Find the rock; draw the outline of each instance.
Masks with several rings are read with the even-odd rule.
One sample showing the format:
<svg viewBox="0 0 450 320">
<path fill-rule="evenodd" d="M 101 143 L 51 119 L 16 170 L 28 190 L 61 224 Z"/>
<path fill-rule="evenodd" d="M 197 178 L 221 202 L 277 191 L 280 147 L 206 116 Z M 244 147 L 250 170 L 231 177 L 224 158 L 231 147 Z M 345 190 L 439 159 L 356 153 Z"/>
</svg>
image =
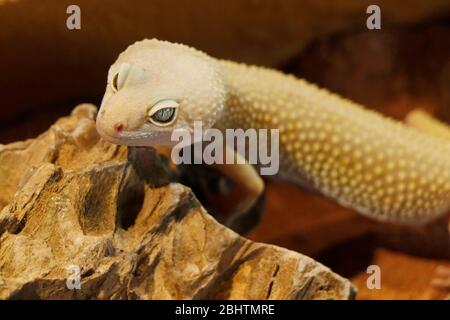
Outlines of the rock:
<svg viewBox="0 0 450 320">
<path fill-rule="evenodd" d="M 0 214 L 0 299 L 275 299 L 347 299 L 355 297 L 355 289 L 348 281 L 309 257 L 279 247 L 249 241 L 219 223 L 204 210 L 190 189 L 178 183 L 170 181 L 170 170 L 163 159 L 153 150 L 138 148 L 128 150 L 105 142 L 93 134 L 92 127 L 95 115 L 94 106 L 84 105 L 75 109 L 71 116 L 59 120 L 46 132 L 34 139 L 0 147 L 0 172 L 5 179 L 0 180 L 0 203 L 3 208 Z M 80 289 L 69 290 L 77 287 L 78 275 L 80 279 Z"/>
</svg>

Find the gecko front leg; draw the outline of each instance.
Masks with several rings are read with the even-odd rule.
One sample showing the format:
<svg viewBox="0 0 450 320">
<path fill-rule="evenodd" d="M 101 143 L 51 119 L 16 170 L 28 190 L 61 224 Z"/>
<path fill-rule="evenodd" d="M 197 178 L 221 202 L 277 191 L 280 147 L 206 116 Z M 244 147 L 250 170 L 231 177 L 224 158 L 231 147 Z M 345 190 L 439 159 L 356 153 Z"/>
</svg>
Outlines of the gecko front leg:
<svg viewBox="0 0 450 320">
<path fill-rule="evenodd" d="M 232 159 L 231 164 L 223 163 L 213 163 L 206 166 L 198 167 L 192 167 L 192 163 L 204 163 L 202 157 L 199 157 L 195 151 L 195 143 L 183 148 L 182 154 L 186 152 L 191 160 L 186 163 L 181 165 L 178 172 L 178 180 L 192 188 L 199 199 L 205 198 L 205 204 L 219 221 L 239 232 L 244 232 L 248 230 L 249 226 L 253 224 L 253 212 L 259 217 L 259 209 L 258 205 L 262 197 L 264 189 L 264 181 L 257 172 L 254 166 L 250 164 L 237 152 L 232 148 L 225 145 L 218 156 L 224 159 Z M 171 154 L 180 152 L 180 150 L 172 150 L 171 148 L 158 146 L 157 149 L 161 153 L 168 159 L 172 159 Z M 171 167 L 175 169 L 175 163 L 169 161 Z M 202 148 L 206 146 L 202 141 Z M 212 169 L 217 172 L 211 172 Z"/>
<path fill-rule="evenodd" d="M 232 225 L 241 230 L 242 217 L 252 213 L 264 190 L 264 183 L 254 167 L 250 164 L 237 152 L 232 148 L 224 144 L 218 157 L 222 157 L 223 161 L 208 163 L 208 167 L 219 173 L 219 180 L 216 179 L 218 175 L 206 168 L 198 168 L 193 171 L 191 165 L 187 164 L 187 169 L 182 169 L 182 180 L 189 185 L 192 185 L 194 189 L 198 188 L 200 198 L 205 197 L 212 211 L 218 214 L 216 218 L 228 226 Z M 194 161 L 188 163 L 204 163 L 202 158 L 197 158 L 194 145 L 190 145 L 188 152 Z M 204 177 L 198 180 L 197 174 L 204 175 L 206 171 L 208 178 Z M 194 174 L 194 178 L 190 177 Z"/>
<path fill-rule="evenodd" d="M 250 210 L 264 191 L 264 182 L 255 169 L 251 164 L 247 163 L 241 155 L 231 148 L 225 146 L 225 152 L 233 154 L 233 164 L 214 164 L 211 166 L 219 171 L 231 180 L 234 184 L 233 188 L 226 198 L 228 204 L 227 208 L 230 213 L 233 213 L 232 219 L 236 219 L 240 215 L 244 214 Z"/>
</svg>

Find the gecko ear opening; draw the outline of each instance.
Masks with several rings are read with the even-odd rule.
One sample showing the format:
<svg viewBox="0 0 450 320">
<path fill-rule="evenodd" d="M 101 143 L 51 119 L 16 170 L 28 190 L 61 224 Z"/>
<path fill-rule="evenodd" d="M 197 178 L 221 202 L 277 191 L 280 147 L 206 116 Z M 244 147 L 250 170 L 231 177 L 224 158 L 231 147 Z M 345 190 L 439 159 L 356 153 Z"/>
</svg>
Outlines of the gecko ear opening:
<svg viewBox="0 0 450 320">
<path fill-rule="evenodd" d="M 148 118 L 150 122 L 158 126 L 168 126 L 172 124 L 176 120 L 179 104 L 177 101 L 170 99 L 162 100 L 158 102 L 149 110 L 148 114 Z"/>
</svg>

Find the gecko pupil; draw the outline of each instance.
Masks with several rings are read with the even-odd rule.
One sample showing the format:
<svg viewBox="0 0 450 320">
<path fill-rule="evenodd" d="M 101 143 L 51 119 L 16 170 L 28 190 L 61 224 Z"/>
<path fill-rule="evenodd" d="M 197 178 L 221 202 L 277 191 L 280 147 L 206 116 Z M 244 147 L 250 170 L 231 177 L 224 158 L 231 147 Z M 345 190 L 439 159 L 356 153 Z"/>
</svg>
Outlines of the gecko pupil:
<svg viewBox="0 0 450 320">
<path fill-rule="evenodd" d="M 172 120 L 175 113 L 175 108 L 165 108 L 158 110 L 156 113 L 152 115 L 152 119 L 159 122 L 166 123 L 171 121 Z"/>
</svg>

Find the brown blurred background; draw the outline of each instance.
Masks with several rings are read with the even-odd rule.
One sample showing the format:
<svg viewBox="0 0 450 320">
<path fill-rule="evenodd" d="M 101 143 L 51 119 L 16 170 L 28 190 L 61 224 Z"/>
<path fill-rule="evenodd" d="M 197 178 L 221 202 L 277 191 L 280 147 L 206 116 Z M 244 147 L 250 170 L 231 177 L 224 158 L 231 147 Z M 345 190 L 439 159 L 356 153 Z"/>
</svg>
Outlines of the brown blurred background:
<svg viewBox="0 0 450 320">
<path fill-rule="evenodd" d="M 274 1 L 250 0 L 233 1 L 183 0 L 122 1 L 92 0 L 71 1 L 59 0 L 0 0 L 0 144 L 33 137 L 46 129 L 58 117 L 69 113 L 76 104 L 82 102 L 99 103 L 105 87 L 107 69 L 121 51 L 134 41 L 153 37 L 190 44 L 216 57 L 275 67 L 297 75 L 400 120 L 415 107 L 425 108 L 443 120 L 450 121 L 450 0 L 376 1 L 381 8 L 382 29 L 370 31 L 366 29 L 366 8 L 372 1 L 341 0 L 337 1 L 289 0 Z M 268 182 L 267 200 L 262 223 L 248 235 L 251 239 L 280 245 L 312 256 L 346 277 L 350 277 L 360 289 L 359 299 L 426 299 L 444 297 L 449 293 L 431 288 L 430 282 L 438 265 L 449 265 L 450 246 L 444 221 L 422 228 L 403 228 L 373 223 L 315 193 L 287 184 Z M 382 290 L 366 290 L 366 267 L 377 263 L 382 269 Z M 76 3 L 81 9 L 81 30 L 67 30 L 66 25 L 66 7 Z"/>
</svg>

